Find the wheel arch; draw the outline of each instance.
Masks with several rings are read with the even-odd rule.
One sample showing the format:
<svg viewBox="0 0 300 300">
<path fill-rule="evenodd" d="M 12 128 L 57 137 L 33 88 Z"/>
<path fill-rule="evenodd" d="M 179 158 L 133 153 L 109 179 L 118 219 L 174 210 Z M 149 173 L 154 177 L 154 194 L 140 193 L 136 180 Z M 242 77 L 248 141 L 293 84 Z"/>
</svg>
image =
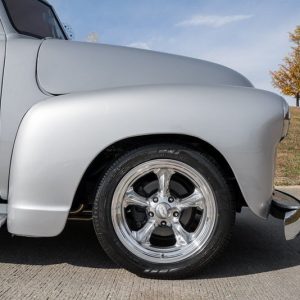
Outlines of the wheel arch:
<svg viewBox="0 0 300 300">
<path fill-rule="evenodd" d="M 170 143 L 179 144 L 210 155 L 217 163 L 227 180 L 237 200 L 237 211 L 240 211 L 242 206 L 247 205 L 245 201 L 235 175 L 230 165 L 223 155 L 213 146 L 209 143 L 197 137 L 181 134 L 152 134 L 150 135 L 134 136 L 117 141 L 111 144 L 101 151 L 91 162 L 88 166 L 81 179 L 74 196 L 71 211 L 75 210 L 83 204 L 88 205 L 92 205 L 96 188 L 99 182 L 106 171 L 116 159 L 126 152 L 134 149 L 140 146 L 150 145 L 148 144 Z"/>
</svg>

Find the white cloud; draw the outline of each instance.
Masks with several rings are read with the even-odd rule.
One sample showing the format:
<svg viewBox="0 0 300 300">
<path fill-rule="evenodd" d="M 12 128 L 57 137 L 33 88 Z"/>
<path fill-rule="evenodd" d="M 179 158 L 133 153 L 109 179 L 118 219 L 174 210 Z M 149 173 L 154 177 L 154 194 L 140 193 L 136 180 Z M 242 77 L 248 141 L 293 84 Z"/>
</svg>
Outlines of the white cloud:
<svg viewBox="0 0 300 300">
<path fill-rule="evenodd" d="M 185 20 L 177 24 L 177 26 L 184 27 L 205 26 L 216 28 L 221 27 L 228 24 L 252 18 L 254 16 L 252 15 L 229 15 L 225 16 L 217 15 L 196 15 L 187 20 Z"/>
<path fill-rule="evenodd" d="M 132 42 L 134 43 L 130 43 L 130 44 L 126 46 L 130 47 L 143 49 L 147 50 L 151 50 L 151 49 L 148 43 L 144 42 Z"/>
</svg>

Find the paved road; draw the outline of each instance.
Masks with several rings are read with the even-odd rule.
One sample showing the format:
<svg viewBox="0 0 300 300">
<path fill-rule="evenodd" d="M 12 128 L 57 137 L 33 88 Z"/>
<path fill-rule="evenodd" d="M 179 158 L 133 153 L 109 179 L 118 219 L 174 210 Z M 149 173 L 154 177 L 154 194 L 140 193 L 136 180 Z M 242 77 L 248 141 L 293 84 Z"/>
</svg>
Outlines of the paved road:
<svg viewBox="0 0 300 300">
<path fill-rule="evenodd" d="M 300 186 L 285 186 L 283 187 L 277 187 L 277 189 L 284 191 L 282 192 L 291 193 L 289 194 L 293 195 L 299 199 L 300 199 Z"/>
<path fill-rule="evenodd" d="M 254 216 L 246 209 L 238 218 L 232 242 L 221 258 L 194 278 L 189 280 L 171 281 L 163 281 L 142 279 L 119 268 L 104 254 L 94 236 L 91 224 L 83 223 L 70 223 L 61 236 L 49 239 L 30 239 L 18 237 L 13 238 L 2 228 L 0 234 L 0 299 L 108 299 L 219 299 L 300 299 L 300 239 L 288 242 L 284 240 L 281 222 L 274 219 L 268 221 L 260 220 Z"/>
</svg>

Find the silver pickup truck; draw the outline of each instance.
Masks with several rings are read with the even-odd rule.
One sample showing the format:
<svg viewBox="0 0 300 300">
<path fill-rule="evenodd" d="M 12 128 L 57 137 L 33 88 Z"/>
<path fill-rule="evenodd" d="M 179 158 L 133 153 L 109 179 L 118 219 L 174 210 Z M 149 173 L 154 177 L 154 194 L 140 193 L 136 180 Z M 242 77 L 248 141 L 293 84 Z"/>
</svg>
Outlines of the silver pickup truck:
<svg viewBox="0 0 300 300">
<path fill-rule="evenodd" d="M 266 218 L 271 214 L 284 220 L 286 239 L 296 238 L 300 230 L 300 205 L 297 199 L 274 190 L 273 182 L 277 145 L 287 135 L 289 123 L 289 108 L 284 99 L 276 94 L 256 89 L 244 76 L 224 66 L 200 60 L 150 51 L 106 45 L 70 41 L 54 10 L 45 0 L 0 0 L 0 65 L 1 109 L 0 160 L 0 226 L 7 224 L 8 231 L 14 235 L 33 237 L 52 237 L 61 233 L 68 220 L 92 220 L 101 246 L 116 263 L 141 276 L 161 278 L 174 278 L 191 276 L 216 257 L 229 241 L 236 214 L 246 205 L 257 217 Z"/>
</svg>

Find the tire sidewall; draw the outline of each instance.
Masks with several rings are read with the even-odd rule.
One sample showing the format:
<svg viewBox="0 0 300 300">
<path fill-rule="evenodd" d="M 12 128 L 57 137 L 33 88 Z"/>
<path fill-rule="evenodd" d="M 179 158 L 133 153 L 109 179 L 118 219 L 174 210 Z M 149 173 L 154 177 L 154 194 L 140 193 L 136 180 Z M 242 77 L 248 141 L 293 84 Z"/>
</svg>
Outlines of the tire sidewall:
<svg viewBox="0 0 300 300">
<path fill-rule="evenodd" d="M 197 270 L 202 268 L 206 263 L 212 259 L 215 255 L 223 246 L 230 234 L 232 225 L 234 221 L 233 205 L 229 189 L 223 176 L 211 158 L 204 154 L 180 146 L 172 145 L 157 145 L 153 146 L 147 146 L 130 152 L 117 160 L 107 172 L 98 187 L 93 208 L 93 218 L 95 230 L 100 243 L 106 252 L 115 262 L 129 270 L 142 276 L 158 276 L 161 274 L 168 274 L 168 276 L 179 277 L 189 276 Z M 114 229 L 111 216 L 111 207 L 112 201 L 116 188 L 123 177 L 132 169 L 141 164 L 154 159 L 168 159 L 180 161 L 192 167 L 202 175 L 209 184 L 214 195 L 217 212 L 216 220 L 214 229 L 209 239 L 206 244 L 201 250 L 189 257 L 181 261 L 173 263 L 161 264 L 149 262 L 131 253 L 123 244 L 119 239 Z"/>
</svg>

